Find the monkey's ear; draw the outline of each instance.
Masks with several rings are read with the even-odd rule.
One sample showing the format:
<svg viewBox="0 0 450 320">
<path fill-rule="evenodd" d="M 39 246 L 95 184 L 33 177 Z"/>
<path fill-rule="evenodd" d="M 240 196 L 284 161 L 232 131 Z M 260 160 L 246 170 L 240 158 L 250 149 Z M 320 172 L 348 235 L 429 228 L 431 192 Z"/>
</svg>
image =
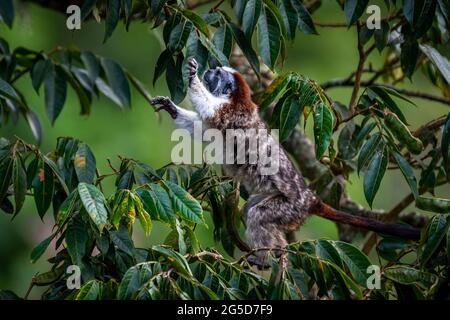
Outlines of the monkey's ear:
<svg viewBox="0 0 450 320">
<path fill-rule="evenodd" d="M 247 106 L 249 107 L 254 105 L 251 99 L 251 90 L 244 78 L 240 73 L 236 71 L 233 75 L 234 75 L 236 89 L 233 95 L 233 99 L 235 103 Z"/>
</svg>

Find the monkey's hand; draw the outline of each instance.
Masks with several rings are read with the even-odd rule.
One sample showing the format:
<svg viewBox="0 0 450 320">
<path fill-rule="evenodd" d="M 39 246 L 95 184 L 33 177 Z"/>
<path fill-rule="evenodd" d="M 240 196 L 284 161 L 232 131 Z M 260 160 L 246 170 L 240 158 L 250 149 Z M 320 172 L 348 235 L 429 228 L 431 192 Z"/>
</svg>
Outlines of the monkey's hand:
<svg viewBox="0 0 450 320">
<path fill-rule="evenodd" d="M 198 67 L 198 65 L 197 61 L 193 58 L 192 57 L 188 59 L 188 75 L 190 85 L 192 81 L 197 75 Z"/>
<path fill-rule="evenodd" d="M 170 99 L 170 98 L 162 96 L 157 96 L 152 98 L 151 98 L 150 102 L 153 106 L 157 107 L 155 111 L 158 112 L 161 110 L 165 110 L 169 113 L 172 118 L 172 119 L 176 119 L 178 115 L 177 107 L 176 106 Z"/>
</svg>

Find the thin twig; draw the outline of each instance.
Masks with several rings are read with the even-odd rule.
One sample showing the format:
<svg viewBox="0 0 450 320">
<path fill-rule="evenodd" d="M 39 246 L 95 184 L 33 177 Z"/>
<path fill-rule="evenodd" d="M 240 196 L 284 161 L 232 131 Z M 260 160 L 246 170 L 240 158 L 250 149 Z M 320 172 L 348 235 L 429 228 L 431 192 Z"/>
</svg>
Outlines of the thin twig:
<svg viewBox="0 0 450 320">
<path fill-rule="evenodd" d="M 27 300 L 29 295 L 35 284 L 34 279 L 34 277 L 33 277 L 28 288 L 24 297 L 24 300 Z"/>
<path fill-rule="evenodd" d="M 120 172 L 112 165 L 110 158 L 107 158 L 107 161 L 109 166 L 116 174 Z"/>
<path fill-rule="evenodd" d="M 351 115 L 347 118 L 337 122 L 333 130 L 334 131 L 336 131 L 341 124 L 345 123 L 350 121 L 357 116 L 364 113 L 376 108 L 378 105 L 379 104 L 375 103 L 374 104 L 368 107 L 357 111 L 353 114 Z"/>
<path fill-rule="evenodd" d="M 192 10 L 203 5 L 211 3 L 215 1 L 216 0 L 189 0 L 187 1 L 186 2 L 186 8 L 190 10 Z"/>
<path fill-rule="evenodd" d="M 416 130 L 412 133 L 414 136 L 419 137 L 423 132 L 428 131 L 434 131 L 440 128 L 446 121 L 446 116 L 444 115 L 427 123 Z"/>
<path fill-rule="evenodd" d="M 198 258 L 200 258 L 204 256 L 209 256 L 216 260 L 222 260 L 223 258 L 223 256 L 217 253 L 212 252 L 208 251 L 201 251 L 193 256 L 193 257 Z"/>
<path fill-rule="evenodd" d="M 24 75 L 30 71 L 31 71 L 31 67 L 28 67 L 23 69 L 19 72 L 11 79 L 10 84 L 12 84 L 14 83 Z M 57 46 L 51 50 L 46 54 L 49 56 L 50 56 L 54 54 L 63 50 L 63 47 L 59 46 Z"/>
<path fill-rule="evenodd" d="M 349 105 L 349 110 L 351 114 L 354 114 L 355 112 L 356 103 L 359 90 L 361 81 L 362 73 L 364 68 L 364 64 L 366 59 L 366 54 L 364 50 L 363 44 L 361 42 L 359 37 L 361 28 L 361 25 L 358 21 L 357 26 L 357 38 L 358 36 L 357 42 L 359 58 L 356 74 L 355 72 L 355 79 L 352 93 Z"/>
<path fill-rule="evenodd" d="M 104 193 L 103 187 L 101 181 L 103 180 L 99 178 L 101 177 L 101 175 L 97 167 L 96 170 L 96 174 L 97 178 L 96 181 L 96 185 L 98 185 L 100 189 L 101 192 Z"/>
</svg>

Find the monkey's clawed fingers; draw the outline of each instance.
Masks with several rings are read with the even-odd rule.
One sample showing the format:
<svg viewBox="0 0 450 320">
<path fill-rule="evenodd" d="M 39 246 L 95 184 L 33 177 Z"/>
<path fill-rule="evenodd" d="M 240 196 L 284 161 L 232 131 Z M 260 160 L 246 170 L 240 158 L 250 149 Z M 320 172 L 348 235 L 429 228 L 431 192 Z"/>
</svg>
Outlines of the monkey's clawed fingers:
<svg viewBox="0 0 450 320">
<path fill-rule="evenodd" d="M 193 58 L 192 57 L 188 59 L 189 75 L 190 78 L 194 77 L 197 73 L 198 69 L 198 65 L 197 61 Z"/>
<path fill-rule="evenodd" d="M 170 99 L 170 98 L 162 96 L 157 96 L 152 98 L 151 98 L 150 102 L 153 106 L 157 106 L 159 107 L 154 110 L 158 112 L 161 110 L 166 110 L 174 120 L 177 116 L 177 111 L 176 106 Z"/>
</svg>

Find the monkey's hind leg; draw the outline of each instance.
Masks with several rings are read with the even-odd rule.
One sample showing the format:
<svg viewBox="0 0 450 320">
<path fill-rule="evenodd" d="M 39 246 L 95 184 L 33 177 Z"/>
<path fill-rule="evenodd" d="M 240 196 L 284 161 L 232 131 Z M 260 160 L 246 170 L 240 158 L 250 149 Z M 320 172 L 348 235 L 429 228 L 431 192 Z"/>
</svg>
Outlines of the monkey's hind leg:
<svg viewBox="0 0 450 320">
<path fill-rule="evenodd" d="M 279 257 L 283 250 L 277 250 L 285 247 L 288 243 L 286 237 L 286 233 L 293 231 L 299 222 L 299 218 L 293 214 L 293 204 L 285 196 L 274 194 L 276 195 L 252 195 L 243 208 L 243 215 L 246 222 L 246 237 L 249 244 L 252 249 L 265 248 L 270 248 L 273 250 L 266 250 L 257 251 L 247 259 L 252 264 L 257 265 L 259 269 L 269 267 L 268 255 L 270 251 Z"/>
</svg>

